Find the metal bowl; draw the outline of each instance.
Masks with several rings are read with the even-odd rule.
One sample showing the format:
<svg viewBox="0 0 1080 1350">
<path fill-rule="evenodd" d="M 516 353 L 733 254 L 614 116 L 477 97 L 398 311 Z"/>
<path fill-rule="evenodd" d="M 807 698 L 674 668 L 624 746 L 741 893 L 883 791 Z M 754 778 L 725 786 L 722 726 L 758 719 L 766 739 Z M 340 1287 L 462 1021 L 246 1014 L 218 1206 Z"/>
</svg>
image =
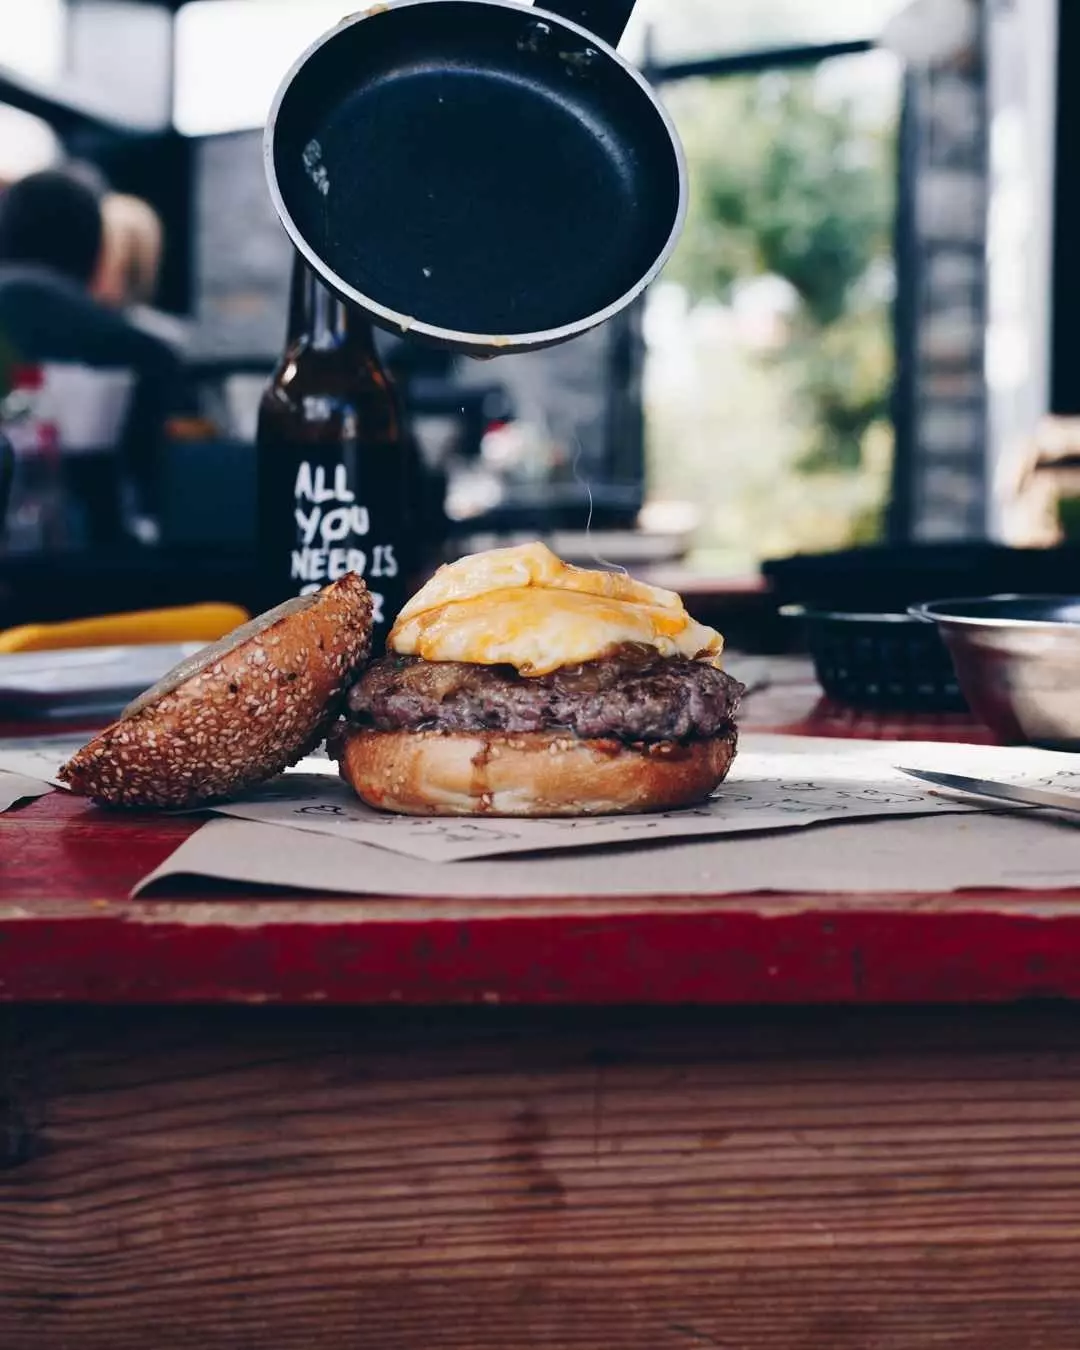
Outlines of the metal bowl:
<svg viewBox="0 0 1080 1350">
<path fill-rule="evenodd" d="M 942 600 L 911 607 L 911 614 L 935 624 L 951 656 L 959 685 L 974 714 L 1005 740 L 1062 750 L 1080 751 L 1080 597 L 1000 595 L 985 598 Z"/>
</svg>

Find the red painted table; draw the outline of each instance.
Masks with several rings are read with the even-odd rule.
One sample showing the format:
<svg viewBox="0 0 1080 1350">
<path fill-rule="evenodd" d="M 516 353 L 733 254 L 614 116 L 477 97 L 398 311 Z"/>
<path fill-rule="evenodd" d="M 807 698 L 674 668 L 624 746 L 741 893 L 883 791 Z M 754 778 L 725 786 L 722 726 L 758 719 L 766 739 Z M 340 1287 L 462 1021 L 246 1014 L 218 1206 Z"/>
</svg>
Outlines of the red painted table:
<svg viewBox="0 0 1080 1350">
<path fill-rule="evenodd" d="M 786 1003 L 1002 1000 L 1037 994 L 1080 994 L 1080 897 L 1021 894 L 724 896 L 708 900 L 663 896 L 655 900 L 497 901 L 390 900 L 243 893 L 232 887 L 190 888 L 136 901 L 126 898 L 137 882 L 164 860 L 199 823 L 194 818 L 117 817 L 58 793 L 0 817 L 0 1000 L 105 1002 L 462 1003 Z M 982 735 L 967 718 L 883 719 L 823 704 L 802 663 L 777 662 L 786 677 L 747 699 L 746 725 L 835 736 L 973 739 Z"/>
<path fill-rule="evenodd" d="M 1080 1343 L 1080 1171 L 1080 1019 L 1069 1004 L 1019 1004 L 1024 995 L 1080 993 L 1080 895 L 788 896 L 526 903 L 363 900 L 204 888 L 131 902 L 126 893 L 194 827 L 190 821 L 146 817 L 120 821 L 57 794 L 0 817 L 0 1196 L 0 1344 L 5 1350 L 377 1347 L 381 1350 L 691 1350 L 695 1348 L 1063 1350 Z M 821 705 L 798 670 L 748 700 L 747 725 L 820 734 L 971 738 L 966 722 L 886 724 Z"/>
</svg>

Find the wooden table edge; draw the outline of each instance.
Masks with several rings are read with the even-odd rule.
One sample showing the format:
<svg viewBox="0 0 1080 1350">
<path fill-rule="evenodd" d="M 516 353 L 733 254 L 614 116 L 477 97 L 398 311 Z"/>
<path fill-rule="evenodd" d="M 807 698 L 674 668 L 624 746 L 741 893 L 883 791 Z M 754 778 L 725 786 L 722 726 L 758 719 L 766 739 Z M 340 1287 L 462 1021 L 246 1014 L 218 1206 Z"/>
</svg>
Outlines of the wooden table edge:
<svg viewBox="0 0 1080 1350">
<path fill-rule="evenodd" d="M 0 906 L 0 1002 L 182 1003 L 499 1004 L 529 1005 L 930 1003 L 999 1002 L 1033 998 L 1080 998 L 1080 893 L 980 891 L 945 895 L 824 894 L 642 898 L 638 900 L 448 901 L 430 898 L 222 897 L 42 903 L 6 901 Z"/>
</svg>

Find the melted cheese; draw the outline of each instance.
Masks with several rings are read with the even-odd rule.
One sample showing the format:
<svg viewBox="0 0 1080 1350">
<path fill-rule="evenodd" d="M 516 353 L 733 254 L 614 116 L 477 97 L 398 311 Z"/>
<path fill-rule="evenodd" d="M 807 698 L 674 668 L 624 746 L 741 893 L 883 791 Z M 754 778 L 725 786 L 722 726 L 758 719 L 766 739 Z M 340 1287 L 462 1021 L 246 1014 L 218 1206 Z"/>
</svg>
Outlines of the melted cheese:
<svg viewBox="0 0 1080 1350">
<path fill-rule="evenodd" d="M 601 657 L 620 643 L 639 643 L 651 646 L 664 656 L 717 657 L 722 649 L 721 635 L 691 619 L 677 594 L 633 580 L 624 574 L 579 569 L 563 563 L 541 543 L 474 554 L 442 568 L 401 611 L 389 637 L 389 647 L 398 654 L 419 656 L 430 661 L 459 661 L 477 664 L 510 664 L 526 675 L 538 675 Z"/>
</svg>

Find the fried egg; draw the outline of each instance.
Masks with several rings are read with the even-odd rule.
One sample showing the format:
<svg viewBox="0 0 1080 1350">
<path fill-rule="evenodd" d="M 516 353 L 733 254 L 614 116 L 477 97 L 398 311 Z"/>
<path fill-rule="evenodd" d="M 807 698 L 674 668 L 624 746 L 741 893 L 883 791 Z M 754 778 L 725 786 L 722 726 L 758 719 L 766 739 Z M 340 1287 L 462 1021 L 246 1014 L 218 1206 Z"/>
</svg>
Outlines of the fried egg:
<svg viewBox="0 0 1080 1350">
<path fill-rule="evenodd" d="M 544 545 L 538 542 L 474 554 L 442 567 L 402 609 L 387 641 L 391 651 L 428 660 L 511 665 L 524 675 L 537 675 L 600 658 L 622 643 L 647 644 L 666 657 L 717 659 L 724 645 L 720 634 L 690 618 L 678 594 L 634 580 L 624 574 L 578 568 L 564 563 Z"/>
</svg>

